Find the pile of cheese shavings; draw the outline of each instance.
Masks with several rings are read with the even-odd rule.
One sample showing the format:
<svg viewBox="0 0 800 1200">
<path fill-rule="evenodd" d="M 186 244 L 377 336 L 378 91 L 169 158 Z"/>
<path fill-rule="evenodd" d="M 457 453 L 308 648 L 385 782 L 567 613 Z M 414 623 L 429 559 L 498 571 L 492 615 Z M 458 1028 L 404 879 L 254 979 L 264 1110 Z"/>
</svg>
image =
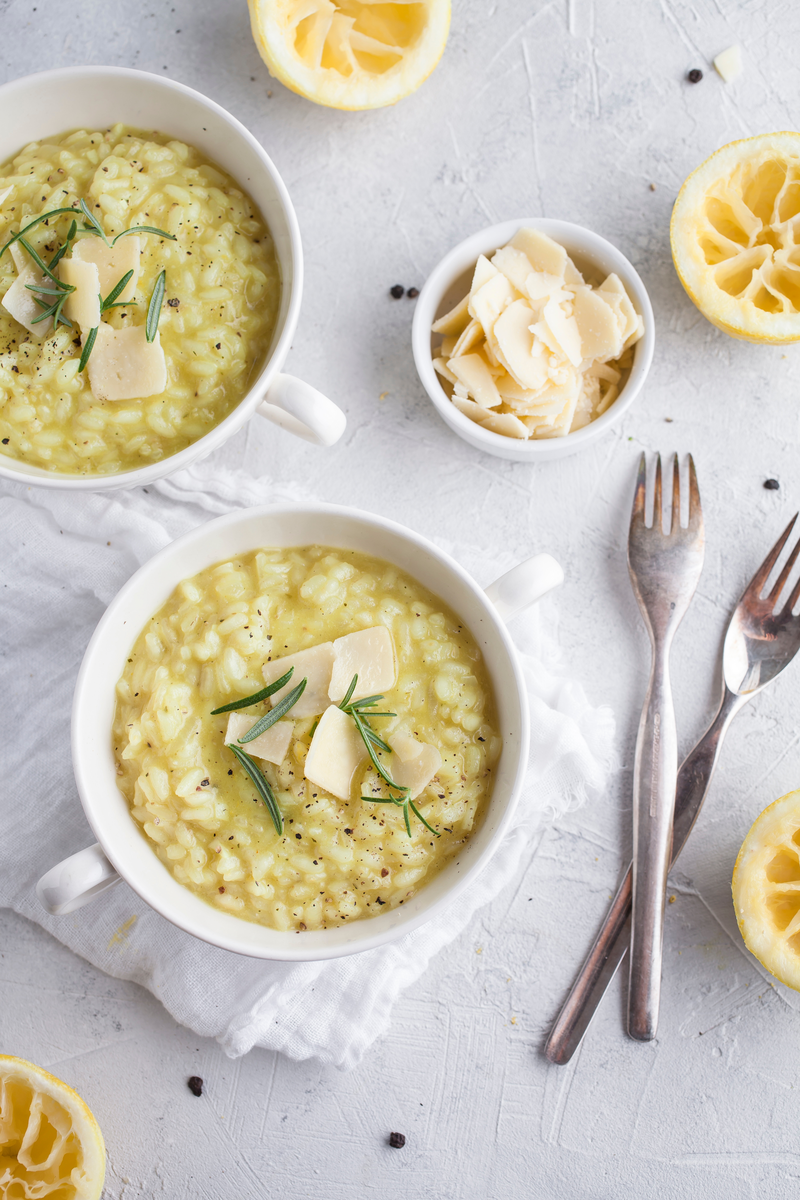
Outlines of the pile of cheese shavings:
<svg viewBox="0 0 800 1200">
<path fill-rule="evenodd" d="M 478 258 L 468 296 L 431 326 L 433 333 L 443 335 L 440 351 L 433 364 L 442 379 L 452 386 L 451 402 L 465 415 L 489 431 L 520 439 L 560 437 L 583 427 L 606 411 L 617 397 L 623 372 L 632 364 L 632 347 L 645 330 L 618 276 L 611 273 L 597 289 L 586 283 L 563 247 L 539 231 L 523 228 L 489 260 L 484 256 Z"/>
</svg>

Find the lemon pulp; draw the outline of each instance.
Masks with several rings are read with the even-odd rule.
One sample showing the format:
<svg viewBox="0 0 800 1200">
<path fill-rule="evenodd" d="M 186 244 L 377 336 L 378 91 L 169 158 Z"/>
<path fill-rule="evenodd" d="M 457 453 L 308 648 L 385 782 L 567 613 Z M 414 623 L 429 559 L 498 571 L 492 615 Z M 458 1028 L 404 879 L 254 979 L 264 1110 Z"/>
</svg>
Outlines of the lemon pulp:
<svg viewBox="0 0 800 1200">
<path fill-rule="evenodd" d="M 361 0 L 248 0 L 253 34 L 257 46 L 271 73 L 289 88 L 319 104 L 342 109 L 367 109 L 393 104 L 417 88 L 436 66 L 446 43 L 450 17 L 450 0 L 413 0 L 407 3 L 373 3 Z"/>
<path fill-rule="evenodd" d="M 101 1132 L 92 1112 L 73 1089 L 41 1068 L 18 1058 L 0 1055 L 0 1196 L 23 1200 L 99 1200 L 105 1178 L 105 1149 Z"/>
<path fill-rule="evenodd" d="M 673 209 L 670 232 L 673 260 L 680 279 L 690 298 L 711 322 L 730 335 L 754 342 L 786 343 L 800 339 L 800 133 L 784 132 L 763 135 L 731 143 L 711 155 L 684 183 Z"/>
<path fill-rule="evenodd" d="M 733 901 L 741 933 L 748 948 L 775 977 L 792 988 L 800 991 L 800 790 L 788 794 L 776 801 L 761 813 L 746 836 L 736 861 L 732 883 Z"/>
</svg>

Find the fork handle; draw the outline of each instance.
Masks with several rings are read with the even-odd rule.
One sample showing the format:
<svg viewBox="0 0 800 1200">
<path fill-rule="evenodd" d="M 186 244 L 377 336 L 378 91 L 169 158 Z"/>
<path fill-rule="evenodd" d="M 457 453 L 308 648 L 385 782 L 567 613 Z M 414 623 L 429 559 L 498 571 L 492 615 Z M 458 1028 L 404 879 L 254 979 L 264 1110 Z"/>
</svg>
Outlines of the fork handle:
<svg viewBox="0 0 800 1200">
<path fill-rule="evenodd" d="M 677 777 L 677 741 L 668 665 L 669 642 L 665 638 L 654 640 L 651 675 L 637 738 L 633 786 L 633 873 L 628 1032 L 636 1040 L 650 1040 L 655 1037 L 659 1008 L 666 884 L 670 852 Z"/>
<path fill-rule="evenodd" d="M 631 911 L 632 863 L 623 877 L 600 930 L 551 1029 L 544 1051 L 547 1058 L 555 1064 L 564 1065 L 571 1059 L 592 1019 L 610 983 L 623 961 L 628 950 L 628 920 Z M 678 773 L 670 866 L 674 864 L 694 825 L 708 791 L 724 735 L 731 720 L 751 695 L 737 695 L 724 686 L 719 709 L 709 727 L 684 761 Z"/>
</svg>

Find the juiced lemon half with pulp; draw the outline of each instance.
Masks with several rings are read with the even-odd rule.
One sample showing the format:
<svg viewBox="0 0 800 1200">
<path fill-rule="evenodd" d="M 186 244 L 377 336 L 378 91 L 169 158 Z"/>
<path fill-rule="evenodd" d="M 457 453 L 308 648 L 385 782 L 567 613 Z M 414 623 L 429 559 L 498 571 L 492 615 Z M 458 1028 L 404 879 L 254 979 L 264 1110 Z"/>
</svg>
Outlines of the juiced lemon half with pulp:
<svg viewBox="0 0 800 1200">
<path fill-rule="evenodd" d="M 710 321 L 729 335 L 755 342 L 785 343 L 800 340 L 800 132 L 780 132 L 732 142 L 714 153 L 686 180 L 675 203 L 671 223 L 671 247 L 676 270 L 690 298 Z"/>
<path fill-rule="evenodd" d="M 394 4 L 361 0 L 248 0 L 253 34 L 257 46 L 272 75 L 294 91 L 319 104 L 342 109 L 370 109 L 393 104 L 420 86 L 436 65 L 446 44 L 450 18 L 450 0 L 395 0 Z"/>
<path fill-rule="evenodd" d="M 736 861 L 732 883 L 734 907 L 742 936 L 748 948 L 775 977 L 792 988 L 800 991 L 800 791 L 794 791 L 776 801 L 761 813 L 746 836 Z"/>
<path fill-rule="evenodd" d="M 105 1178 L 105 1147 L 99 1127 L 90 1110 L 74 1090 L 44 1070 L 19 1058 L 0 1055 L 0 1196 L 26 1200 L 99 1200 Z"/>
</svg>

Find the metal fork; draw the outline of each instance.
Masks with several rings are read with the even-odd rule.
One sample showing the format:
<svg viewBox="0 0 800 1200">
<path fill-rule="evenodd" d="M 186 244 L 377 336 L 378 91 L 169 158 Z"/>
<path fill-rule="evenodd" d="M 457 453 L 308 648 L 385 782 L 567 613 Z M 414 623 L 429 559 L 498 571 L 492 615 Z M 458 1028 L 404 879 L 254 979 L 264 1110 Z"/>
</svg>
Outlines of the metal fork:
<svg viewBox="0 0 800 1200">
<path fill-rule="evenodd" d="M 792 613 L 800 599 L 800 581 L 795 585 L 779 612 L 776 608 L 800 553 L 800 539 L 796 542 L 768 596 L 761 596 L 800 515 L 796 513 L 745 589 L 732 616 L 724 638 L 722 694 L 719 708 L 707 730 L 683 763 L 678 775 L 670 866 L 675 862 L 692 830 L 710 786 L 723 738 L 732 719 L 745 703 L 776 678 L 800 650 L 800 616 Z M 551 1030 L 544 1052 L 549 1060 L 561 1066 L 571 1060 L 605 992 L 627 953 L 632 889 L 632 867 L 628 868 L 602 926 Z"/>
<path fill-rule="evenodd" d="M 668 533 L 663 532 L 661 470 L 660 454 L 656 461 L 653 522 L 649 528 L 645 523 L 646 456 L 641 456 L 628 539 L 628 566 L 632 585 L 653 646 L 651 673 L 637 738 L 633 785 L 633 904 L 628 1011 L 628 1033 L 638 1040 L 652 1040 L 657 1028 L 661 974 L 665 901 L 677 777 L 677 739 L 669 675 L 669 655 L 673 636 L 694 594 L 702 570 L 705 542 L 699 493 L 693 460 L 689 455 L 689 511 L 687 528 L 681 527 L 680 478 L 678 456 L 673 457 L 671 523 Z"/>
</svg>

